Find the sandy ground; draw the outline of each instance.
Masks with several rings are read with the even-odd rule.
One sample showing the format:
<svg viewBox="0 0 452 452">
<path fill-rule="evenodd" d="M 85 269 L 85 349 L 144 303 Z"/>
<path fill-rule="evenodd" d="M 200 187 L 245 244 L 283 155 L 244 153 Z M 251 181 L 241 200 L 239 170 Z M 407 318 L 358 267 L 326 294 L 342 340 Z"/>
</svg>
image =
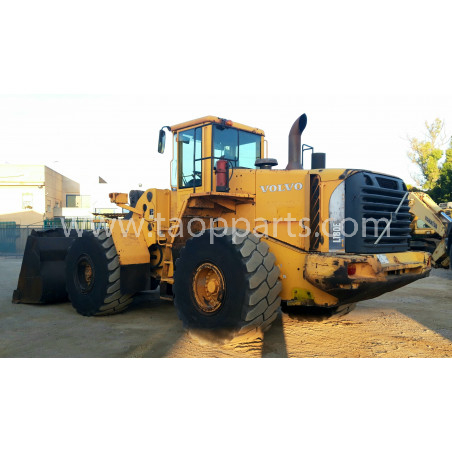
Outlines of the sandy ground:
<svg viewBox="0 0 452 452">
<path fill-rule="evenodd" d="M 263 336 L 250 336 L 224 343 L 220 340 L 184 330 L 171 303 L 158 300 L 155 294 L 141 294 L 127 312 L 111 317 L 89 318 L 79 316 L 68 303 L 52 305 L 16 305 L 11 303 L 12 290 L 16 287 L 21 260 L 16 258 L 0 258 L 0 357 L 7 357 L 452 357 L 452 271 L 434 270 L 430 277 L 375 299 L 359 303 L 357 308 L 347 316 L 336 319 L 324 319 L 295 312 L 280 314 L 270 330 Z"/>
</svg>

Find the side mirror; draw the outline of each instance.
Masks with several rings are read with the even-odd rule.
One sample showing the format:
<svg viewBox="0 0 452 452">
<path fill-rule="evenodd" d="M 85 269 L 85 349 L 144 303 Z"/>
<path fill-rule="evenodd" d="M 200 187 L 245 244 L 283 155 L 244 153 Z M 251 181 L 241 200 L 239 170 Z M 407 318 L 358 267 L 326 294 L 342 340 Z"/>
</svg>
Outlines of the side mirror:
<svg viewBox="0 0 452 452">
<path fill-rule="evenodd" d="M 163 127 L 159 132 L 158 151 L 159 153 L 163 154 L 165 149 L 166 135 L 165 130 L 164 132 Z"/>
</svg>

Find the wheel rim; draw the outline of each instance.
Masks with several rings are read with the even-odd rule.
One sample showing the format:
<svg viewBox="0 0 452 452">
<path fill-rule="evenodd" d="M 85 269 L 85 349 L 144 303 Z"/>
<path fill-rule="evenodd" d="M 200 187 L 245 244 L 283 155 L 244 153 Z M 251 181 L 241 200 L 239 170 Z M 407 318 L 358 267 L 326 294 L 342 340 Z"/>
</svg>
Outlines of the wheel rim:
<svg viewBox="0 0 452 452">
<path fill-rule="evenodd" d="M 223 275 L 220 269 L 215 265 L 211 263 L 202 263 L 197 269 L 194 275 L 193 282 L 193 292 L 196 306 L 204 313 L 213 313 L 219 310 L 223 303 L 225 288 L 225 284 Z"/>
<path fill-rule="evenodd" d="M 77 262 L 76 268 L 75 281 L 76 285 L 80 291 L 80 292 L 85 293 L 89 292 L 92 288 L 94 284 L 94 276 L 95 278 L 94 266 L 90 256 L 85 254 L 80 256 Z"/>
</svg>

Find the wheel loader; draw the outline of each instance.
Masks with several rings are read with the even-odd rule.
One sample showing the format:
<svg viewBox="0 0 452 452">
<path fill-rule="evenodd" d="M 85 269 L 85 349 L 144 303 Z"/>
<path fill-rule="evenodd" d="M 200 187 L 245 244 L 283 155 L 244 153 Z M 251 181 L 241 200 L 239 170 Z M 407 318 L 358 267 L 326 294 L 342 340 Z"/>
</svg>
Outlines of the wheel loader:
<svg viewBox="0 0 452 452">
<path fill-rule="evenodd" d="M 61 229 L 35 232 L 28 239 L 14 302 L 43 303 L 69 299 L 78 313 L 87 316 L 111 314 L 123 311 L 132 301 L 137 292 L 159 288 L 162 299 L 173 300 L 179 316 L 186 328 L 207 329 L 225 329 L 239 334 L 258 329 L 266 331 L 275 319 L 281 305 L 315 307 L 331 314 L 347 313 L 361 300 L 373 298 L 427 276 L 431 268 L 429 253 L 409 250 L 411 216 L 409 209 L 406 186 L 400 178 L 359 169 L 325 169 L 326 156 L 301 143 L 301 135 L 308 122 L 304 113 L 293 124 L 289 132 L 288 163 L 285 169 L 274 169 L 278 161 L 268 157 L 268 146 L 263 130 L 214 116 L 209 116 L 162 128 L 159 133 L 158 152 L 164 153 L 167 133 L 172 135 L 172 158 L 170 172 L 170 188 L 109 194 L 111 202 L 128 211 L 125 215 L 108 215 L 108 228 L 101 231 L 85 231 L 81 234 Z M 303 151 L 312 150 L 311 169 L 304 169 Z"/>
</svg>

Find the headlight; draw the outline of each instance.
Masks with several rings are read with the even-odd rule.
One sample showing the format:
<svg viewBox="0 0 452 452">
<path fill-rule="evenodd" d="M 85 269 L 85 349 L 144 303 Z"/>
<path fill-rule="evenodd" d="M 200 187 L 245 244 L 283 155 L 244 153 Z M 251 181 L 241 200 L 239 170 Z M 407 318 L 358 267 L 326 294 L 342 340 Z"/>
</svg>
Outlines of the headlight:
<svg viewBox="0 0 452 452">
<path fill-rule="evenodd" d="M 335 189 L 332 194 L 329 203 L 329 252 L 345 252 L 345 243 L 343 231 L 343 225 L 345 217 L 345 184 L 343 180 Z"/>
</svg>

